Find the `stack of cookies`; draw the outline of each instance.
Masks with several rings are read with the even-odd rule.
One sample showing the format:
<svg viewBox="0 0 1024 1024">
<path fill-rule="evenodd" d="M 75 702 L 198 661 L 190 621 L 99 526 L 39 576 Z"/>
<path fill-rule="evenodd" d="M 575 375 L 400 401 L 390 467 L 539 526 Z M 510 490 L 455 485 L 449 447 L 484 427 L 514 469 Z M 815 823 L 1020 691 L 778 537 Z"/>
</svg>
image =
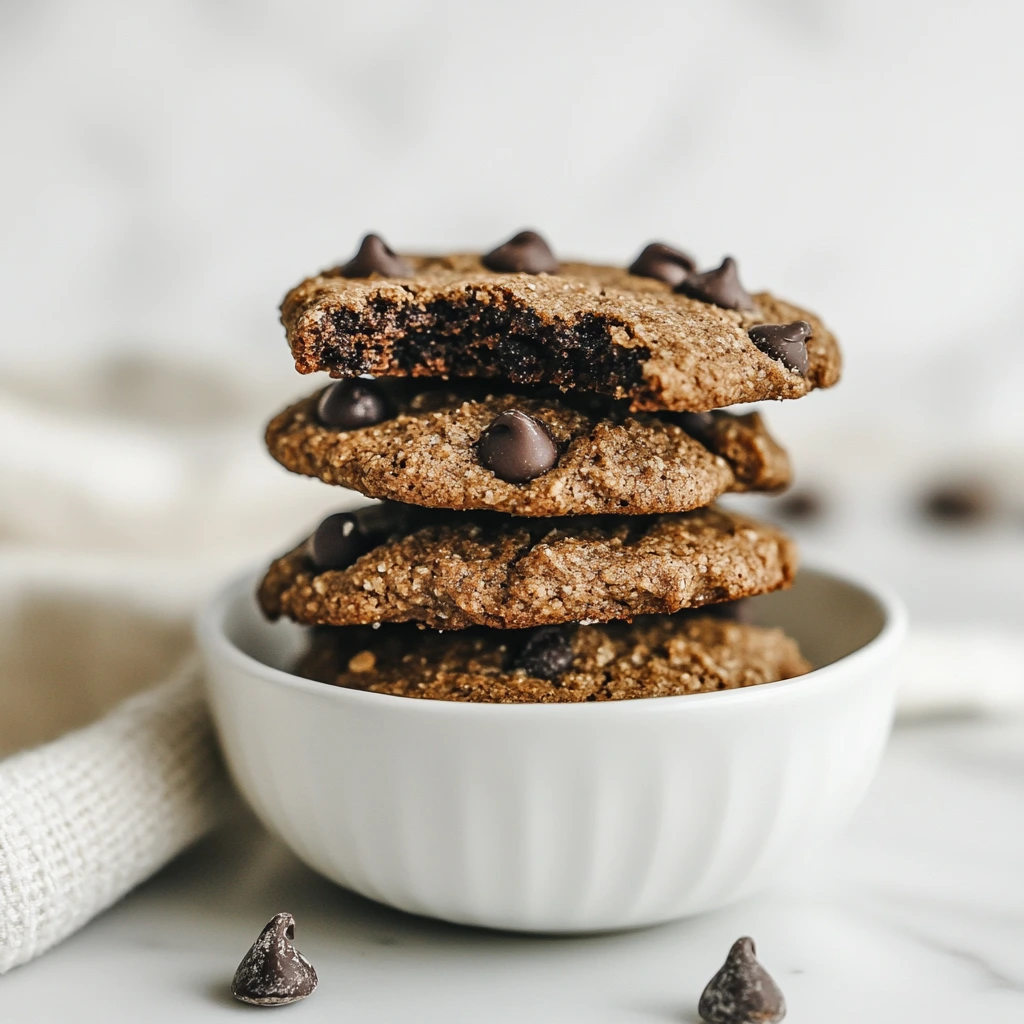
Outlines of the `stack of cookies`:
<svg viewBox="0 0 1024 1024">
<path fill-rule="evenodd" d="M 766 294 L 747 294 L 732 258 L 703 273 L 686 254 L 659 242 L 646 246 L 628 269 L 558 261 L 540 235 L 526 230 L 485 255 L 400 256 L 371 234 L 348 263 L 303 282 L 285 297 L 281 315 L 299 372 L 325 371 L 340 380 L 280 413 L 266 430 L 270 454 L 289 470 L 358 491 L 381 502 L 326 518 L 310 539 L 273 562 L 258 591 L 264 613 L 317 627 L 299 673 L 331 684 L 411 697 L 509 703 L 593 701 L 684 694 L 753 685 L 799 675 L 809 669 L 795 642 L 776 629 L 751 624 L 743 612 L 742 599 L 790 585 L 796 570 L 796 547 L 779 529 L 713 505 L 726 492 L 780 490 L 790 481 L 790 464 L 756 412 L 738 416 L 720 409 L 740 403 L 798 397 L 837 381 L 841 361 L 835 339 L 813 315 Z"/>
</svg>

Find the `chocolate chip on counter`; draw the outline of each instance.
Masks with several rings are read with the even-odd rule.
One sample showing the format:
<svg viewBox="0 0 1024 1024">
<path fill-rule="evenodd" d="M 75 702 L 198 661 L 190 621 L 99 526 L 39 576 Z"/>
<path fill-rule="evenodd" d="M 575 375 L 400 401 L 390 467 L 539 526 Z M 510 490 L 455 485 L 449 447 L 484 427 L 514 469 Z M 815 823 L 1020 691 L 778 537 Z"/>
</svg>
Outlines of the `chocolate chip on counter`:
<svg viewBox="0 0 1024 1024">
<path fill-rule="evenodd" d="M 646 246 L 629 268 L 629 274 L 656 279 L 675 287 L 696 270 L 696 262 L 687 254 L 661 242 L 653 242 Z"/>
<path fill-rule="evenodd" d="M 321 394 L 317 402 L 316 410 L 319 421 L 325 426 L 346 430 L 350 430 L 374 425 L 392 417 L 393 411 L 389 402 L 379 386 L 372 381 L 360 379 L 350 379 L 336 382 L 328 386 Z"/>
<path fill-rule="evenodd" d="M 278 913 L 265 927 L 237 968 L 231 986 L 231 993 L 238 1001 L 263 1006 L 274 1006 L 292 1003 L 309 996 L 317 986 L 317 975 L 311 964 L 294 946 L 295 922 L 291 913 Z"/>
<path fill-rule="evenodd" d="M 748 331 L 748 335 L 756 347 L 770 357 L 780 361 L 789 369 L 806 377 L 809 364 L 806 344 L 812 333 L 812 327 L 808 322 L 800 320 L 787 324 L 769 324 L 755 326 Z"/>
<path fill-rule="evenodd" d="M 375 274 L 387 277 L 413 277 L 413 269 L 403 258 L 399 256 L 376 234 L 367 234 L 362 240 L 356 254 L 350 261 L 338 268 L 340 275 L 347 278 L 365 278 Z"/>
<path fill-rule="evenodd" d="M 538 274 L 542 273 L 557 274 L 559 270 L 559 264 L 547 243 L 536 231 L 524 230 L 482 257 L 482 262 L 485 267 L 496 272 Z"/>
<path fill-rule="evenodd" d="M 533 632 L 511 662 L 512 669 L 522 669 L 527 675 L 551 681 L 556 679 L 571 667 L 574 657 L 570 636 L 565 628 L 556 626 L 538 628 Z"/>
<path fill-rule="evenodd" d="M 940 483 L 924 495 L 920 504 L 922 514 L 927 518 L 946 525 L 967 525 L 978 524 L 990 518 L 995 510 L 995 501 L 991 489 L 982 481 L 965 480 Z"/>
<path fill-rule="evenodd" d="M 776 514 L 782 518 L 795 522 L 812 522 L 823 518 L 826 511 L 826 503 L 824 499 L 819 493 L 809 490 L 800 490 L 787 495 L 774 502 L 772 507 Z"/>
<path fill-rule="evenodd" d="M 701 1019 L 709 1024 L 774 1024 L 783 1020 L 786 1014 L 785 999 L 775 982 L 756 959 L 754 940 L 744 936 L 734 943 L 723 966 L 707 985 L 700 999 L 698 1009 Z"/>
<path fill-rule="evenodd" d="M 478 441 L 477 450 L 481 463 L 501 479 L 513 483 L 524 483 L 552 469 L 558 458 L 558 450 L 547 429 L 541 422 L 517 410 L 511 410 L 497 416 L 485 430 Z"/>
<path fill-rule="evenodd" d="M 675 291 L 701 301 L 734 310 L 751 310 L 756 308 L 751 296 L 740 283 L 736 261 L 731 257 L 726 257 L 718 268 L 688 276 L 675 287 Z"/>
<path fill-rule="evenodd" d="M 712 412 L 682 412 L 674 415 L 673 420 L 688 434 L 696 440 L 708 447 L 714 437 L 715 418 Z"/>
</svg>

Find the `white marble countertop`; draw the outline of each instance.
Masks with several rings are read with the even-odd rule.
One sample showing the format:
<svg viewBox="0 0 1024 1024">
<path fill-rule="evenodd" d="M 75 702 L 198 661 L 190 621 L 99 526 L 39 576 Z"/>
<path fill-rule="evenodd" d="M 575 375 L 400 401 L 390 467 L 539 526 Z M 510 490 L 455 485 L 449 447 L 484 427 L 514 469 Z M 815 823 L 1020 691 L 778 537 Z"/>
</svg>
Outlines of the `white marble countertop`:
<svg viewBox="0 0 1024 1024">
<path fill-rule="evenodd" d="M 322 881 L 246 817 L 208 840 L 65 944 L 0 980 L 0 1019 L 6 1024 L 103 1021 L 206 1022 L 255 1011 L 232 1002 L 226 990 L 235 965 L 271 914 L 288 909 L 298 918 L 297 943 L 318 969 L 321 984 L 312 998 L 287 1010 L 289 1020 L 493 1024 L 696 1022 L 696 998 L 735 938 L 749 932 L 786 995 L 793 1024 L 906 1024 L 910 1022 L 1020 1024 L 1024 1010 L 1024 718 L 1001 721 L 960 719 L 906 724 L 897 729 L 877 780 L 855 820 L 810 873 L 791 880 L 770 894 L 701 918 L 639 932 L 570 939 L 536 938 L 484 932 L 413 918 L 371 903 Z"/>
</svg>

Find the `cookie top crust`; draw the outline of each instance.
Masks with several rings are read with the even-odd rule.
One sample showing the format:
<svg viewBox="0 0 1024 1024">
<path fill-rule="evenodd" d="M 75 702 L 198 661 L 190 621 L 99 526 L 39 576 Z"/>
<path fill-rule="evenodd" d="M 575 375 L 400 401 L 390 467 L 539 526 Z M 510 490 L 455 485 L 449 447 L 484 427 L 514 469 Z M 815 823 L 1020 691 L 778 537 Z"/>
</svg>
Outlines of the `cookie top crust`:
<svg viewBox="0 0 1024 1024">
<path fill-rule="evenodd" d="M 344 528 L 355 537 L 360 515 L 377 517 L 372 545 L 341 568 L 318 569 L 311 555 L 317 547 L 307 542 L 273 562 L 259 589 L 259 602 L 268 618 L 284 616 L 312 625 L 354 625 L 384 622 L 418 622 L 435 629 L 463 629 L 474 625 L 514 629 L 574 621 L 605 621 L 647 614 L 665 614 L 787 587 L 796 573 L 796 545 L 778 529 L 714 507 L 664 516 L 590 516 L 547 519 L 514 518 L 493 512 L 451 513 L 390 503 L 357 511 Z"/>
<path fill-rule="evenodd" d="M 562 263 L 558 273 L 502 273 L 489 270 L 475 253 L 443 256 L 404 256 L 410 277 L 345 277 L 339 267 L 308 279 L 287 294 L 280 311 L 297 368 L 302 374 L 323 370 L 336 377 L 359 376 L 505 377 L 516 383 L 545 383 L 567 390 L 588 390 L 628 400 L 633 410 L 704 411 L 738 403 L 802 397 L 814 388 L 831 386 L 840 378 L 841 358 L 835 338 L 815 315 L 765 293 L 753 295 L 753 309 L 729 309 L 675 292 L 665 281 L 639 276 L 621 268 L 580 263 Z M 759 324 L 785 324 L 804 320 L 810 325 L 805 376 L 760 349 L 746 333 Z"/>
<path fill-rule="evenodd" d="M 710 692 L 760 684 L 795 677 L 811 670 L 796 643 L 780 630 L 684 613 L 673 616 L 645 616 L 628 623 L 612 623 L 560 628 L 568 635 L 554 639 L 568 647 L 567 664 L 556 674 L 530 660 L 528 648 L 538 640 L 537 630 L 511 631 L 476 629 L 444 634 L 405 626 L 326 628 L 314 631 L 310 649 L 297 666 L 298 674 L 327 684 L 404 697 L 486 703 L 560 703 L 605 701 Z"/>
<path fill-rule="evenodd" d="M 488 509 L 524 516 L 550 516 L 606 513 L 645 514 L 683 511 L 706 506 L 724 491 L 781 489 L 791 480 L 788 456 L 771 437 L 757 414 L 734 416 L 724 413 L 687 417 L 629 412 L 626 403 L 605 399 L 575 401 L 569 396 L 526 388 L 517 393 L 492 394 L 475 382 L 380 380 L 371 382 L 388 418 L 353 430 L 323 425 L 317 406 L 326 392 L 320 392 L 288 408 L 268 424 L 266 439 L 270 454 L 289 470 L 353 489 L 371 497 L 455 510 Z M 559 451 L 554 467 L 527 482 L 507 482 L 483 462 L 478 446 L 489 425 L 510 409 L 525 413 L 543 425 Z"/>
</svg>

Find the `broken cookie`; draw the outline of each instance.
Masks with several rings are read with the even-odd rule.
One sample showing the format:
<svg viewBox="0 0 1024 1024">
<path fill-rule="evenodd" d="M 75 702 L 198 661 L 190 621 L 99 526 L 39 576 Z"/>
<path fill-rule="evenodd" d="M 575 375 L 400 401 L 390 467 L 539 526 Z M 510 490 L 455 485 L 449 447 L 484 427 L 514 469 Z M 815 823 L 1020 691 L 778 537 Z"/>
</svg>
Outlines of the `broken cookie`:
<svg viewBox="0 0 1024 1024">
<path fill-rule="evenodd" d="M 667 258 L 684 271 L 686 256 L 666 247 L 643 255 L 629 269 L 555 260 L 543 239 L 529 231 L 486 255 L 401 256 L 401 275 L 352 276 L 350 263 L 307 279 L 287 294 L 280 311 L 296 366 L 303 374 L 323 370 L 338 378 L 358 375 L 505 378 L 516 384 L 542 383 L 573 391 L 598 393 L 628 400 L 633 410 L 705 411 L 738 403 L 801 397 L 813 389 L 833 386 L 840 375 L 840 352 L 833 336 L 816 316 L 766 293 L 748 294 L 739 283 L 735 261 L 727 260 L 716 270 L 684 277 L 664 271 Z M 791 325 L 797 321 L 809 326 L 797 369 L 793 358 L 778 359 L 747 333 L 760 325 Z M 393 257 L 378 253 L 377 267 Z"/>
</svg>

